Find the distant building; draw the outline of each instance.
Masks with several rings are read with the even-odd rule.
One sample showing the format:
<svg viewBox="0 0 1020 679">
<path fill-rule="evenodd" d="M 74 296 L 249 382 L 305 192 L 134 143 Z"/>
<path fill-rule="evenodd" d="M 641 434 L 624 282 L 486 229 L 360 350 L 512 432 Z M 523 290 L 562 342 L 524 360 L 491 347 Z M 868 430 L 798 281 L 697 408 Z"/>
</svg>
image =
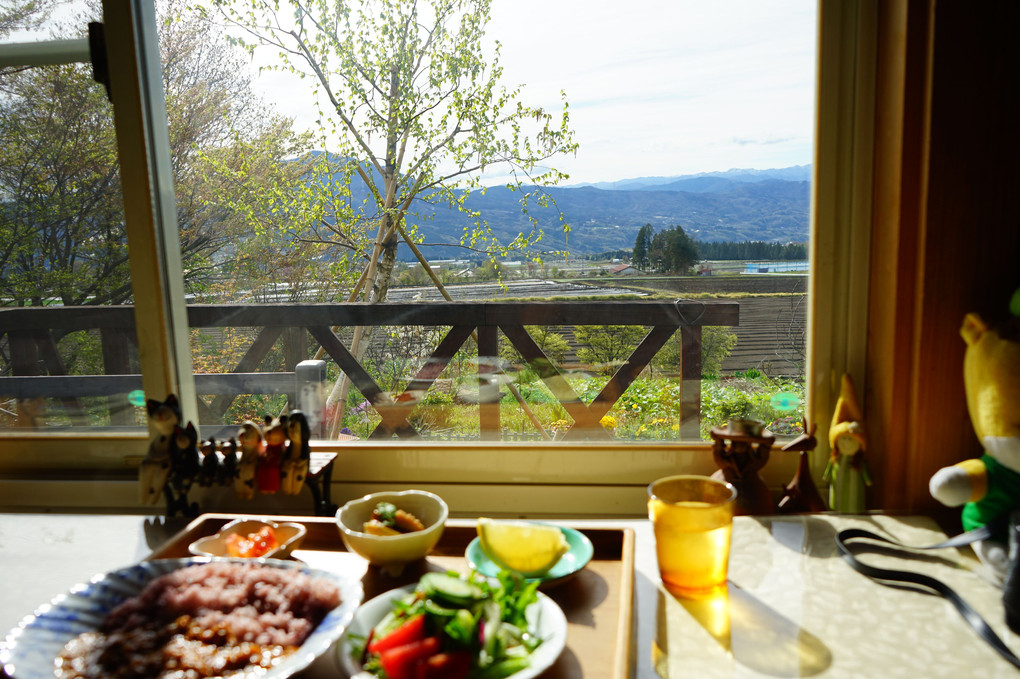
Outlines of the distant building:
<svg viewBox="0 0 1020 679">
<path fill-rule="evenodd" d="M 619 264 L 619 265 L 608 268 L 608 272 L 613 275 L 641 275 L 643 272 L 629 264 Z"/>
<path fill-rule="evenodd" d="M 751 262 L 746 264 L 744 272 L 749 274 L 764 273 L 809 272 L 809 262 L 805 261 L 773 261 L 771 262 Z"/>
</svg>

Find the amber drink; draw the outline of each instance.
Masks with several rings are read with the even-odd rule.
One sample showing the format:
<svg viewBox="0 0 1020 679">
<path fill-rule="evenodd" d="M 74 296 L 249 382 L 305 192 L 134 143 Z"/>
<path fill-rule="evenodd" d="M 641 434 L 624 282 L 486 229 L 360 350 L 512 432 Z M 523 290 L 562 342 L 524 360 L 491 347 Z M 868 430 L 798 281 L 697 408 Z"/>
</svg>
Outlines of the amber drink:
<svg viewBox="0 0 1020 679">
<path fill-rule="evenodd" d="M 703 476 L 681 475 L 659 479 L 648 486 L 648 507 L 655 538 L 657 558 L 661 577 L 668 590 L 679 596 L 699 598 L 712 595 L 726 586 L 734 506 L 736 491 L 730 484 Z"/>
</svg>

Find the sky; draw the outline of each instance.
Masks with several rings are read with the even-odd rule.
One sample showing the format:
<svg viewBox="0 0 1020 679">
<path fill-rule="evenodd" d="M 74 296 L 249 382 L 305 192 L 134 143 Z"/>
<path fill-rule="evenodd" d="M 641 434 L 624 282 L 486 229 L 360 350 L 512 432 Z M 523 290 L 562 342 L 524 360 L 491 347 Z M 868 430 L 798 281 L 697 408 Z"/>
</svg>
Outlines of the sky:
<svg viewBox="0 0 1020 679">
<path fill-rule="evenodd" d="M 765 169 L 812 163 L 817 0 L 493 0 L 487 38 L 502 44 L 501 61 L 507 86 L 523 85 L 521 98 L 525 103 L 559 111 L 561 90 L 566 92 L 578 150 L 576 156 L 560 156 L 552 165 L 570 175 L 566 185 L 653 176 L 671 176 L 742 168 Z M 294 118 L 299 127 L 310 126 L 315 119 L 307 81 L 295 81 L 293 74 L 263 73 L 255 78 L 255 87 L 283 114 Z"/>
<path fill-rule="evenodd" d="M 628 0 L 624 2 L 524 1 L 495 0 L 491 30 L 503 43 L 505 75 L 528 86 L 540 100 L 553 102 L 560 87 L 567 92 L 580 149 L 566 167 L 572 182 L 602 181 L 644 176 L 665 176 L 741 168 L 763 169 L 811 163 L 813 139 L 813 106 L 816 38 L 815 3 L 811 0 Z"/>
<path fill-rule="evenodd" d="M 502 63 L 509 80 L 526 84 L 526 93 L 554 106 L 560 88 L 566 91 L 579 146 L 577 157 L 557 165 L 571 173 L 571 182 L 607 181 L 644 176 L 667 176 L 742 168 L 764 169 L 806 164 L 812 160 L 816 27 L 816 3 L 811 0 L 627 0 L 623 2 L 581 2 L 573 0 L 494 0 L 490 33 L 502 42 Z"/>
<path fill-rule="evenodd" d="M 493 0 L 487 36 L 502 43 L 501 61 L 507 85 L 523 84 L 522 101 L 559 111 L 561 89 L 566 93 L 579 150 L 575 156 L 560 157 L 553 165 L 571 175 L 565 185 L 649 176 L 671 176 L 740 168 L 767 169 L 812 163 L 817 3 L 813 0 L 587 0 Z M 288 97 L 272 97 L 285 114 L 302 116 L 298 102 Z M 262 84 L 269 93 L 276 88 L 267 78 Z"/>
</svg>

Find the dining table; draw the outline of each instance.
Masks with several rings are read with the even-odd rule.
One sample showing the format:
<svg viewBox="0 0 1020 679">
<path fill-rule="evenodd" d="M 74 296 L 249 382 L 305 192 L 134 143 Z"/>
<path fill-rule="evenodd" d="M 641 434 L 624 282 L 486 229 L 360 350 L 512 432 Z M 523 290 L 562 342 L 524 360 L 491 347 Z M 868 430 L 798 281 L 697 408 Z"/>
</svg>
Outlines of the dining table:
<svg viewBox="0 0 1020 679">
<path fill-rule="evenodd" d="M 835 535 L 846 528 L 863 528 L 910 545 L 933 545 L 946 537 L 935 521 L 927 517 L 873 513 L 852 515 L 829 513 L 770 516 L 737 516 L 734 522 L 727 589 L 713 598 L 692 600 L 674 597 L 660 584 L 652 525 L 643 518 L 533 517 L 591 533 L 621 531 L 624 572 L 614 571 L 627 601 L 589 616 L 572 609 L 566 642 L 571 649 L 571 635 L 599 635 L 625 647 L 615 650 L 620 663 L 556 663 L 541 677 L 632 678 L 728 677 L 1015 677 L 1018 670 L 978 637 L 948 601 L 927 591 L 883 585 L 852 569 L 837 550 Z M 196 533 L 195 519 L 121 514 L 0 513 L 0 630 L 14 630 L 37 609 L 91 577 L 171 552 Z M 958 592 L 982 616 L 1008 647 L 1020 653 L 1020 639 L 1006 626 L 1000 586 L 967 548 L 947 548 L 906 556 L 875 545 L 859 554 L 861 560 L 878 566 L 914 570 L 938 578 Z M 564 608 L 571 608 L 571 597 L 582 596 L 581 606 L 602 607 L 605 594 L 590 597 L 575 586 L 547 592 Z M 336 663 L 314 663 L 302 677 L 343 677 Z M 470 529 L 475 519 L 455 516 L 448 521 L 453 528 Z M 327 519 L 309 516 L 324 540 L 329 538 Z M 358 573 L 367 578 L 373 568 L 363 564 Z"/>
</svg>

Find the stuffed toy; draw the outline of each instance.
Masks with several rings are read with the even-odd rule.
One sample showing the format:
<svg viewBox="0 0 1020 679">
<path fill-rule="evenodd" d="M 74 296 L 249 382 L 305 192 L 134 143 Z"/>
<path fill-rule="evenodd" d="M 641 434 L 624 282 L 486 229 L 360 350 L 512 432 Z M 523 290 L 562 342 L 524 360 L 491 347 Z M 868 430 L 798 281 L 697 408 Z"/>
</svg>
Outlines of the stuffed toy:
<svg viewBox="0 0 1020 679">
<path fill-rule="evenodd" d="M 1020 505 L 1020 319 L 1015 318 L 997 327 L 990 326 L 978 314 L 965 315 L 961 334 L 967 346 L 964 359 L 964 382 L 967 406 L 973 427 L 985 450 L 980 459 L 970 459 L 939 470 L 931 478 L 929 488 L 932 496 L 941 503 L 953 507 L 962 506 L 962 524 L 965 531 L 970 531 L 1007 516 Z M 984 540 L 974 545 L 975 553 L 1001 578 L 1007 574 L 1009 562 L 1005 531 L 1000 538 Z"/>
<path fill-rule="evenodd" d="M 854 383 L 848 374 L 843 375 L 840 395 L 837 401 L 829 431 L 831 454 L 828 464 L 823 474 L 823 479 L 829 482 L 829 503 L 832 510 L 844 513 L 862 513 L 865 509 L 865 490 L 872 480 L 864 455 L 868 441 L 862 410 L 857 399 Z"/>
</svg>

